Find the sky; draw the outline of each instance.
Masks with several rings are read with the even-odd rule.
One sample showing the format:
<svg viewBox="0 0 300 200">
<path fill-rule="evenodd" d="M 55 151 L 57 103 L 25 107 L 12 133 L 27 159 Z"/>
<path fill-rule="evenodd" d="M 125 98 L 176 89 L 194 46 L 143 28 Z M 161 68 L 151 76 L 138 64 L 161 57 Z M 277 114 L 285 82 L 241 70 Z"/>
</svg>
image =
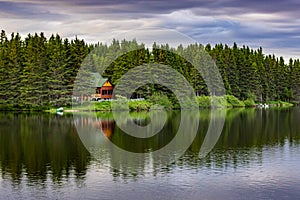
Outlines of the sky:
<svg viewBox="0 0 300 200">
<path fill-rule="evenodd" d="M 58 0 L 12 0 L 10 1 L 0 0 L 0 29 L 5 30 L 8 35 L 12 32 L 18 32 L 24 37 L 29 33 L 44 32 L 46 36 L 57 33 L 64 38 L 81 38 L 90 43 L 99 41 L 102 42 L 116 34 L 122 35 L 123 32 L 147 28 L 168 29 L 177 31 L 190 37 L 194 40 L 204 45 L 208 43 L 212 44 L 221 43 L 232 46 L 235 41 L 239 46 L 246 45 L 255 49 L 261 46 L 266 54 L 274 54 L 277 56 L 283 56 L 286 60 L 291 57 L 300 58 L 300 0 L 254 0 L 250 1 L 240 0 L 209 0 L 197 1 L 193 0 L 181 1 L 167 0 L 163 1 L 155 0 L 144 1 L 126 0 L 66 0 L 62 1 Z M 168 36 L 162 33 L 158 38 L 167 38 Z"/>
</svg>

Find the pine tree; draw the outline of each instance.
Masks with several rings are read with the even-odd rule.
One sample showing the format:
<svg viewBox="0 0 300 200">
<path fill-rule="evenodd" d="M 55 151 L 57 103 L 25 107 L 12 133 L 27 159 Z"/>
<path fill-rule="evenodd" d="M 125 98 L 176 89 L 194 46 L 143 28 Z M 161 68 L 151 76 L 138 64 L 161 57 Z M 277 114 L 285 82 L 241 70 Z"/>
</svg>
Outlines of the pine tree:
<svg viewBox="0 0 300 200">
<path fill-rule="evenodd" d="M 23 50 L 21 38 L 19 34 L 14 35 L 12 32 L 11 39 L 9 42 L 8 55 L 7 69 L 8 77 L 9 82 L 7 90 L 8 105 L 15 108 L 18 107 L 19 103 L 19 97 L 21 92 L 20 89 L 20 75 L 22 70 L 23 56 Z"/>
<path fill-rule="evenodd" d="M 46 76 L 47 78 L 46 51 L 46 39 L 41 32 L 40 36 L 36 34 L 33 36 L 29 35 L 25 40 L 26 49 L 25 53 L 24 63 L 24 67 L 22 70 L 20 88 L 20 92 L 21 92 L 19 101 L 21 106 L 28 108 L 36 108 L 43 107 L 48 105 L 48 93 L 47 84 Z"/>
<path fill-rule="evenodd" d="M 66 66 L 67 64 L 66 59 L 67 61 L 67 54 L 65 50 L 65 48 L 63 48 L 63 44 L 62 40 L 59 35 L 53 36 L 55 35 L 52 35 L 49 40 L 47 46 L 47 62 L 48 66 L 47 75 L 48 73 L 47 80 L 47 86 L 49 91 L 48 96 L 49 105 L 58 107 L 59 106 L 66 105 L 68 102 L 66 97 L 67 93 L 67 89 L 68 89 L 65 83 Z"/>
<path fill-rule="evenodd" d="M 218 44 L 213 47 L 209 44 L 205 46 L 198 44 L 191 44 L 186 47 L 180 45 L 175 48 L 167 44 L 159 45 L 154 43 L 151 51 L 145 48 L 145 44 L 140 44 L 135 40 L 130 41 L 124 40 L 120 42 L 114 39 L 110 45 L 99 43 L 92 45 L 88 45 L 77 37 L 73 40 L 63 39 L 58 35 L 53 35 L 47 40 L 43 33 L 39 34 L 28 35 L 23 41 L 18 33 L 12 33 L 9 40 L 5 33 L 2 29 L 0 36 L 0 109 L 7 109 L 29 109 L 36 108 L 43 109 L 49 106 L 56 106 L 70 105 L 74 84 L 80 70 L 81 74 L 87 75 L 82 83 L 82 88 L 86 88 L 90 83 L 89 72 L 97 72 L 110 79 L 114 86 L 129 70 L 142 65 L 146 70 L 152 63 L 167 65 L 183 75 L 194 89 L 197 95 L 209 95 L 207 83 L 213 88 L 210 94 L 215 95 L 221 94 L 222 90 L 214 77 L 216 73 L 209 66 L 217 65 L 223 81 L 227 94 L 231 94 L 241 99 L 251 98 L 263 102 L 270 100 L 300 101 L 300 61 L 291 59 L 287 65 L 282 57 L 278 58 L 273 55 L 264 55 L 262 48 L 253 50 L 245 46 L 239 48 L 235 42 L 232 47 L 222 44 Z M 173 93 L 167 88 L 159 84 L 150 84 L 136 89 L 134 95 L 148 98 L 157 91 L 167 95 L 172 101 L 176 101 Z M 171 85 L 182 84 L 181 79 L 171 79 L 162 72 L 159 78 Z M 140 84 L 131 76 L 123 87 L 124 92 L 130 85 Z M 143 71 L 136 71 L 137 81 L 142 79 Z M 161 65 L 156 65 L 158 72 Z M 186 96 L 185 90 L 180 93 Z"/>
</svg>

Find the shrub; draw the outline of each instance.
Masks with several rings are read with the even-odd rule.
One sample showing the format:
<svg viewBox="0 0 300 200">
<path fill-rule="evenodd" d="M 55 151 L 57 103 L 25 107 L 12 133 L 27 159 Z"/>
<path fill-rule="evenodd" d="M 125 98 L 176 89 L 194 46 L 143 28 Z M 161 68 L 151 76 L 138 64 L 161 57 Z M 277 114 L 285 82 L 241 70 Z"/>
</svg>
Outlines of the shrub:
<svg viewBox="0 0 300 200">
<path fill-rule="evenodd" d="M 143 101 L 129 101 L 129 109 L 132 111 L 149 110 L 152 104 L 150 104 L 152 103 L 146 100 L 141 100 Z"/>
<path fill-rule="evenodd" d="M 113 109 L 120 110 L 126 110 L 130 109 L 128 107 L 128 101 L 126 97 L 120 95 L 116 95 L 116 100 L 115 100 L 112 102 L 113 106 L 112 105 Z"/>
<path fill-rule="evenodd" d="M 228 103 L 229 104 L 233 107 L 244 107 L 245 105 L 245 104 L 234 96 L 232 95 L 226 95 L 226 99 Z"/>
<path fill-rule="evenodd" d="M 199 107 L 204 108 L 209 108 L 211 106 L 210 97 L 208 96 L 197 96 L 196 99 L 199 105 Z"/>
<path fill-rule="evenodd" d="M 162 106 L 166 109 L 172 109 L 173 107 L 173 103 L 169 100 L 168 96 L 165 95 L 160 93 L 155 93 L 150 97 L 150 101 L 154 104 L 157 104 Z"/>
<path fill-rule="evenodd" d="M 248 99 L 244 101 L 243 102 L 246 108 L 247 107 L 255 107 L 256 105 L 253 99 Z"/>
<path fill-rule="evenodd" d="M 225 108 L 231 106 L 227 104 L 227 101 L 225 96 L 213 96 L 209 97 L 211 98 L 212 107 L 213 106 L 216 108 Z"/>
<path fill-rule="evenodd" d="M 111 102 L 109 101 L 103 101 L 99 102 L 95 102 L 95 110 L 98 111 L 107 111 L 111 110 Z"/>
</svg>

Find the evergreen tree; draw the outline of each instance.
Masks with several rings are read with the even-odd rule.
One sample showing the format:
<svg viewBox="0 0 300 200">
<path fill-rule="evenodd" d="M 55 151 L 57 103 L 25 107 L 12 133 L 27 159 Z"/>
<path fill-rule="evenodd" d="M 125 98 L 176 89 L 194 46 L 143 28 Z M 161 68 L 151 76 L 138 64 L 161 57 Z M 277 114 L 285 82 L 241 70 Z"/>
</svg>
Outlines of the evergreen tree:
<svg viewBox="0 0 300 200">
<path fill-rule="evenodd" d="M 39 37 L 36 33 L 34 36 L 30 35 L 25 39 L 25 43 L 26 51 L 23 53 L 25 54 L 24 61 L 24 66 L 20 78 L 21 78 L 20 87 L 20 93 L 21 91 L 19 102 L 22 107 L 31 108 L 31 107 L 36 108 L 46 106 L 48 105 L 48 99 L 47 78 L 47 68 L 46 45 L 47 41 L 42 32 Z"/>
<path fill-rule="evenodd" d="M 9 107 L 18 107 L 19 103 L 19 97 L 21 92 L 20 89 L 20 80 L 19 78 L 22 70 L 23 56 L 23 51 L 21 38 L 19 34 L 16 34 L 12 33 L 11 38 L 9 42 L 8 53 L 8 59 L 6 64 L 7 66 L 7 78 L 9 82 L 6 95 L 7 95 L 7 102 Z"/>
<path fill-rule="evenodd" d="M 74 40 L 63 39 L 58 35 L 53 35 L 47 40 L 43 33 L 30 35 L 22 40 L 19 34 L 12 33 L 9 39 L 3 29 L 0 35 L 0 109 L 43 109 L 50 106 L 70 105 L 73 92 L 74 83 L 78 75 L 78 70 L 85 75 L 84 81 L 81 82 L 82 88 L 87 88 L 91 81 L 90 72 L 97 72 L 108 78 L 115 85 L 130 70 L 138 66 L 148 67 L 153 63 L 165 65 L 171 67 L 182 75 L 194 89 L 197 95 L 209 95 L 207 84 L 212 86 L 211 95 L 218 95 L 222 93 L 221 88 L 217 87 L 221 84 L 215 82 L 215 73 L 207 66 L 212 66 L 215 62 L 222 77 L 227 94 L 231 94 L 241 99 L 251 99 L 264 102 L 270 100 L 300 101 L 300 59 L 290 59 L 287 65 L 282 57 L 278 58 L 273 55 L 264 55 L 262 48 L 253 50 L 245 46 L 239 48 L 235 42 L 232 47 L 222 44 L 218 44 L 213 47 L 208 43 L 205 47 L 198 43 L 185 46 L 171 47 L 167 44 L 159 45 L 154 43 L 151 51 L 145 48 L 145 44 L 140 44 L 135 40 L 129 41 L 125 40 L 119 41 L 114 39 L 110 45 L 99 43 L 90 46 L 76 36 Z M 156 91 L 160 91 L 176 102 L 174 95 L 168 88 L 158 84 L 149 84 L 136 89 L 134 96 L 149 98 Z M 184 84 L 179 80 L 172 79 L 162 74 L 160 78 L 170 84 Z M 140 83 L 131 76 L 121 90 L 126 91 L 127 87 Z M 141 80 L 143 72 L 136 71 L 137 80 Z M 184 95 L 188 95 L 184 91 L 180 91 Z M 160 65 L 156 65 L 159 71 Z M 199 66 L 201 72 L 197 71 Z"/>
</svg>

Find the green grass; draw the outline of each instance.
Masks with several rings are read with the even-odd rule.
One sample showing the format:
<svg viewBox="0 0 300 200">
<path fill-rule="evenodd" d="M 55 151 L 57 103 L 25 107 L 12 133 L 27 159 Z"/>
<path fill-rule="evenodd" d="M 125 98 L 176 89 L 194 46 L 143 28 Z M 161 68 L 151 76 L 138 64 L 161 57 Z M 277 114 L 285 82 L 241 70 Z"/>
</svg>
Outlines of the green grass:
<svg viewBox="0 0 300 200">
<path fill-rule="evenodd" d="M 180 105 L 172 102 L 167 96 L 159 95 L 154 95 L 151 99 L 147 100 L 134 101 L 130 101 L 120 96 L 116 102 L 116 107 L 113 109 L 120 110 L 141 111 L 148 111 L 151 109 L 180 109 Z M 234 108 L 251 107 L 255 107 L 256 103 L 251 99 L 249 99 L 242 101 L 232 95 L 226 95 L 224 96 L 197 96 L 196 98 L 199 108 L 212 108 L 210 107 L 219 108 Z M 101 111 L 112 111 L 112 101 L 104 101 L 100 102 L 90 101 L 85 101 L 81 105 L 72 107 L 64 107 L 64 111 L 75 110 L 80 112 Z M 269 101 L 265 102 L 272 107 L 276 106 L 279 107 L 288 107 L 296 105 L 288 102 L 278 101 Z M 194 109 L 192 102 L 185 102 L 184 108 Z M 47 112 L 56 113 L 56 107 L 51 109 L 47 110 Z"/>
<path fill-rule="evenodd" d="M 278 101 L 267 101 L 266 103 L 271 106 L 284 107 L 290 107 L 295 105 L 293 103 L 281 101 L 280 100 Z"/>
<path fill-rule="evenodd" d="M 227 95 L 225 96 L 197 96 L 196 98 L 200 108 L 209 108 L 213 107 L 217 108 L 221 108 L 240 107 L 244 107 L 246 106 L 244 102 L 231 95 Z"/>
<path fill-rule="evenodd" d="M 88 111 L 111 111 L 112 109 L 112 101 L 104 101 L 100 102 L 88 101 L 87 102 L 83 102 L 83 104 L 77 106 L 71 107 L 73 108 L 63 109 L 65 110 L 69 110 Z M 134 111 L 149 110 L 152 105 L 152 103 L 146 100 L 136 101 L 132 101 L 122 100 L 118 102 L 116 102 L 114 109 L 119 110 L 125 110 L 129 108 L 127 108 L 127 104 L 128 102 L 130 112 L 131 111 Z M 50 109 L 49 112 L 56 112 L 56 109 Z"/>
</svg>

